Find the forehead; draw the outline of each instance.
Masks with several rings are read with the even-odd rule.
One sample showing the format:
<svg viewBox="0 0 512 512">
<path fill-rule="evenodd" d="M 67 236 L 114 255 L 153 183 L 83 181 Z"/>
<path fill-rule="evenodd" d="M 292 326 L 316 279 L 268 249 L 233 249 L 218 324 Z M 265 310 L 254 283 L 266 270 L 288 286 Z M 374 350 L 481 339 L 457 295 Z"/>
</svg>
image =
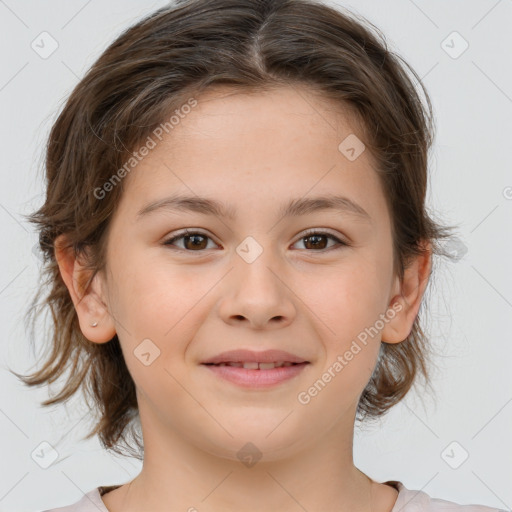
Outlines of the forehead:
<svg viewBox="0 0 512 512">
<path fill-rule="evenodd" d="M 155 139 L 156 145 L 141 161 L 126 179 L 122 208 L 140 209 L 141 205 L 177 192 L 192 195 L 215 197 L 233 205 L 236 210 L 251 206 L 274 205 L 276 210 L 287 200 L 308 195 L 322 195 L 340 192 L 362 205 L 374 217 L 386 204 L 370 152 L 365 149 L 359 157 L 350 161 L 339 147 L 349 137 L 363 138 L 356 124 L 351 121 L 352 117 L 338 105 L 306 88 L 282 87 L 265 92 L 247 93 L 225 88 L 217 88 L 196 97 L 197 105 L 185 115 L 160 140 Z"/>
<path fill-rule="evenodd" d="M 218 86 L 201 94 L 197 100 L 197 106 L 187 115 L 183 117 L 178 126 L 172 130 L 175 145 L 184 142 L 192 136 L 200 136 L 199 131 L 203 132 L 205 137 L 219 136 L 236 133 L 239 137 L 261 135 L 261 139 L 255 140 L 255 145 L 268 139 L 268 134 L 279 133 L 282 137 L 286 134 L 298 140 L 307 136 L 312 139 L 325 138 L 327 132 L 336 139 L 346 133 L 352 133 L 358 130 L 357 123 L 351 107 L 340 105 L 308 87 L 295 85 L 276 87 L 263 91 L 238 91 L 225 86 Z"/>
</svg>

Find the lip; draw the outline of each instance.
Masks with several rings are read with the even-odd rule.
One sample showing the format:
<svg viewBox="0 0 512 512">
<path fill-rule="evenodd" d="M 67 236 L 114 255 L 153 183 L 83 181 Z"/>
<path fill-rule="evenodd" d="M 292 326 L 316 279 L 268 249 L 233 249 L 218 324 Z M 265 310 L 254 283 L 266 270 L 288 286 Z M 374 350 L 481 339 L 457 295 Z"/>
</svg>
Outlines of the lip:
<svg viewBox="0 0 512 512">
<path fill-rule="evenodd" d="M 305 359 L 285 351 L 279 350 L 267 350 L 258 352 L 245 349 L 239 349 L 230 351 L 223 352 L 202 362 L 201 364 L 215 364 L 233 362 L 261 362 L 266 363 L 275 362 L 308 363 L 310 362 Z M 262 371 L 260 370 L 245 370 L 248 371 Z M 272 370 L 263 370 L 266 371 L 274 371 Z"/>
<path fill-rule="evenodd" d="M 291 379 L 300 374 L 309 364 L 307 361 L 286 367 L 278 367 L 271 369 L 246 369 L 242 367 L 220 366 L 201 364 L 207 369 L 217 376 L 234 384 L 244 388 L 266 388 L 275 386 Z"/>
<path fill-rule="evenodd" d="M 278 385 L 300 374 L 310 362 L 301 357 L 282 350 L 274 350 L 256 351 L 244 349 L 239 349 L 221 353 L 202 362 L 201 365 L 218 377 L 245 388 L 266 388 Z M 247 369 L 242 367 L 226 366 L 214 366 L 223 363 L 235 363 L 239 362 L 255 362 L 262 363 L 281 362 L 296 363 L 290 366 L 285 366 L 268 369 Z"/>
</svg>

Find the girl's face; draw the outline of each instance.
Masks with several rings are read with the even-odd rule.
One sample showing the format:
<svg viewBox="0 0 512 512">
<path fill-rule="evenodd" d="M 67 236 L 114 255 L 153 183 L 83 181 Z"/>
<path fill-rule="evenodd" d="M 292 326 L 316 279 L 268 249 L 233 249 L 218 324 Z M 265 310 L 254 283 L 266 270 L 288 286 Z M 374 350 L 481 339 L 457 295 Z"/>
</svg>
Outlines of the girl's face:
<svg viewBox="0 0 512 512">
<path fill-rule="evenodd" d="M 382 338 L 390 343 L 402 341 L 410 331 L 419 303 L 410 311 L 400 297 L 400 284 L 393 274 L 391 222 L 383 192 L 368 152 L 356 137 L 363 138 L 331 105 L 302 89 L 284 88 L 257 95 L 236 94 L 219 89 L 197 98 L 198 104 L 158 141 L 126 178 L 124 195 L 112 221 L 108 244 L 107 269 L 101 289 L 110 314 L 100 320 L 100 326 L 83 331 L 94 342 L 106 341 L 117 331 L 126 363 L 136 385 L 146 448 L 175 440 L 218 456 L 235 460 L 247 456 L 269 460 L 285 457 L 316 442 L 351 437 L 358 400 L 375 368 Z M 226 351 L 242 349 L 255 352 L 283 350 L 306 362 L 293 370 L 214 369 L 202 363 Z M 244 380 L 244 375 L 267 371 L 289 376 L 264 386 Z M 174 207 L 166 199 L 179 196 L 192 198 Z M 238 384 L 221 376 L 222 370 L 241 376 Z M 204 204 L 219 204 L 216 210 Z"/>
</svg>

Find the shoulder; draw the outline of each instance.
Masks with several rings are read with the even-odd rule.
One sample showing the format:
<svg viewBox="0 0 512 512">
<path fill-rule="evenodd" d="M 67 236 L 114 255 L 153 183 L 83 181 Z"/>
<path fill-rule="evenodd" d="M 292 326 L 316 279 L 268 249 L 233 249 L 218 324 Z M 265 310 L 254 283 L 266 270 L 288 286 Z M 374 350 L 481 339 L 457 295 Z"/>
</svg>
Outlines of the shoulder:
<svg viewBox="0 0 512 512">
<path fill-rule="evenodd" d="M 391 512 L 507 512 L 504 510 L 477 504 L 468 504 L 464 505 L 442 499 L 430 497 L 428 494 L 422 491 L 407 489 L 400 481 L 389 481 L 385 483 L 390 484 L 399 491 L 397 500 Z"/>
<path fill-rule="evenodd" d="M 109 512 L 102 500 L 100 492 L 101 487 L 97 487 L 82 496 L 82 498 L 74 503 L 66 506 L 43 511 L 44 512 Z"/>
</svg>

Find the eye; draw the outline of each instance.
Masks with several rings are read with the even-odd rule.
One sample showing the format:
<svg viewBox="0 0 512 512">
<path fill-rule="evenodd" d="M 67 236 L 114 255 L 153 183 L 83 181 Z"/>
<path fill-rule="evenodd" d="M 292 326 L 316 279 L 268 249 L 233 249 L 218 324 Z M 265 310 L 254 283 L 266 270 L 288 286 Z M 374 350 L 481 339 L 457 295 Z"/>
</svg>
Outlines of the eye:
<svg viewBox="0 0 512 512">
<path fill-rule="evenodd" d="M 320 240 L 323 239 L 329 239 L 333 240 L 342 246 L 348 246 L 349 244 L 339 239 L 339 238 L 328 232 L 321 231 L 312 229 L 305 232 L 297 242 L 304 241 L 304 245 L 315 248 L 320 250 L 325 249 L 325 243 Z M 319 252 L 318 250 L 313 252 Z M 331 246 L 329 249 L 333 248 Z"/>
<path fill-rule="evenodd" d="M 184 247 L 177 246 L 187 252 L 202 252 L 201 249 L 207 249 L 207 240 L 213 240 L 207 235 L 201 232 L 195 231 L 190 231 L 186 230 L 186 231 L 176 235 L 164 242 L 164 245 L 169 246 L 175 245 L 177 241 L 183 241 Z M 348 246 L 349 244 L 341 240 L 331 233 L 312 229 L 305 232 L 297 242 L 304 241 L 305 249 L 312 248 L 316 250 L 313 252 L 318 252 L 326 248 L 326 243 L 322 242 L 322 238 L 325 240 L 331 239 L 341 246 Z M 328 250 L 332 248 L 331 246 Z"/>
<path fill-rule="evenodd" d="M 185 248 L 181 247 L 179 248 L 183 249 L 188 251 L 186 252 L 202 252 L 193 249 L 205 249 L 207 244 L 206 245 L 205 240 L 211 239 L 205 234 L 200 232 L 190 231 L 186 230 L 185 232 L 177 235 L 171 238 L 164 242 L 164 245 L 174 245 L 175 242 L 179 240 L 183 240 Z"/>
</svg>

